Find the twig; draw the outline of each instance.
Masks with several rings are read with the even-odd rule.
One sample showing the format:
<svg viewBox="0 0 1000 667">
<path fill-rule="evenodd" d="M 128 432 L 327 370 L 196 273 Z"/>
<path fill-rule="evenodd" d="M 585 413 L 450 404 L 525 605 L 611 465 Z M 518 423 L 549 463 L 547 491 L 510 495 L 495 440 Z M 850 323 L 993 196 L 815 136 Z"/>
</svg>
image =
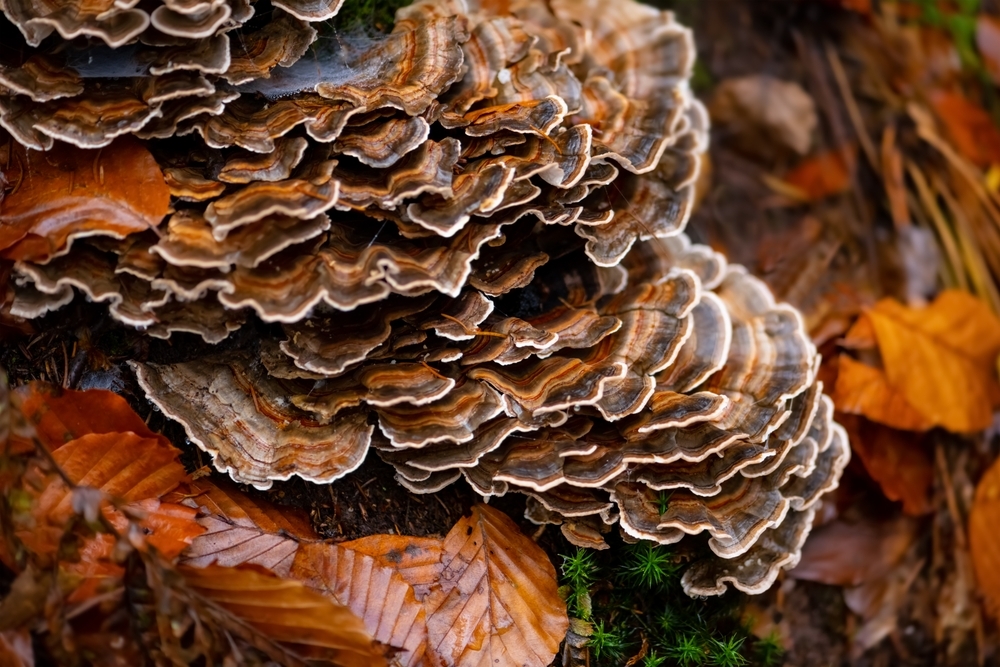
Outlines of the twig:
<svg viewBox="0 0 1000 667">
<path fill-rule="evenodd" d="M 829 64 L 842 97 L 850 119 L 863 151 L 871 166 L 877 174 L 881 174 L 880 166 L 874 144 L 866 129 L 847 77 L 836 49 L 829 41 L 824 40 L 824 47 Z"/>
</svg>

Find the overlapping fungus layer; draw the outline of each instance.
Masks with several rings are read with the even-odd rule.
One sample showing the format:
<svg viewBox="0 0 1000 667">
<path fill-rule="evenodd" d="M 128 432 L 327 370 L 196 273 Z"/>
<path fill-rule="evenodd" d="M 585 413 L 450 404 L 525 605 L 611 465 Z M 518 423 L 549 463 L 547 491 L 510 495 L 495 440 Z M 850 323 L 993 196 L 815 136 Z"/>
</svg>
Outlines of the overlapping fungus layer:
<svg viewBox="0 0 1000 667">
<path fill-rule="evenodd" d="M 775 303 L 765 285 L 683 235 L 706 133 L 706 116 L 687 88 L 694 54 L 690 33 L 666 13 L 623 0 L 496 1 L 424 0 L 399 10 L 392 34 L 376 38 L 339 34 L 330 26 L 342 0 L 1 1 L 4 12 L 24 37 L 24 49 L 0 68 L 0 122 L 15 140 L 7 146 L 10 169 L 70 150 L 82 170 L 94 154 L 155 157 L 170 193 L 170 215 L 151 221 L 142 206 L 93 211 L 74 203 L 25 201 L 14 189 L 3 202 L 4 258 L 17 260 L 12 314 L 33 318 L 67 304 L 77 291 L 107 305 L 113 317 L 158 337 L 189 331 L 217 343 L 252 317 L 279 325 L 284 334 L 251 350 L 216 354 L 173 365 L 133 364 L 143 389 L 232 478 L 262 488 L 293 475 L 328 483 L 359 467 L 371 447 L 397 470 L 399 482 L 416 492 L 432 492 L 462 477 L 485 497 L 517 490 L 529 495 L 528 518 L 558 524 L 573 543 L 598 547 L 615 522 L 629 536 L 667 544 L 704 532 L 713 555 L 694 561 L 682 580 L 689 594 L 720 594 L 729 583 L 748 592 L 762 592 L 798 555 L 820 496 L 835 486 L 848 457 L 846 440 L 816 379 L 817 355 L 795 310 Z"/>
</svg>

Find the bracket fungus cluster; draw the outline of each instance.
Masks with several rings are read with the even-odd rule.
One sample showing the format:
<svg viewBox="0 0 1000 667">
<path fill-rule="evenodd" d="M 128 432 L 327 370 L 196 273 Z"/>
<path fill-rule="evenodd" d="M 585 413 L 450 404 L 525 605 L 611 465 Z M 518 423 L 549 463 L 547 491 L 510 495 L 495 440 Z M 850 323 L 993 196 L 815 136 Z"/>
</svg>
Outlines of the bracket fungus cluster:
<svg viewBox="0 0 1000 667">
<path fill-rule="evenodd" d="M 256 350 L 232 347 L 176 364 L 132 363 L 143 390 L 236 480 L 262 488 L 294 475 L 322 484 L 355 470 L 373 447 L 413 492 L 433 492 L 462 477 L 483 496 L 527 493 L 529 519 L 558 524 L 571 542 L 598 548 L 614 523 L 629 537 L 669 544 L 700 533 L 703 545 L 682 580 L 689 594 L 719 594 L 730 584 L 749 593 L 767 589 L 780 569 L 796 562 L 820 496 L 835 486 L 850 454 L 816 375 L 819 360 L 796 310 L 775 301 L 764 284 L 684 235 L 708 121 L 688 86 L 694 55 L 691 33 L 666 12 L 622 0 L 421 0 L 398 11 L 392 33 L 379 37 L 336 34 L 330 23 L 343 0 L 0 0 L 0 8 L 23 37 L 24 49 L 6 49 L 0 61 L 0 123 L 11 136 L 6 163 L 20 169 L 53 155 L 96 173 L 98 160 L 150 164 L 162 174 L 136 205 L 95 211 L 72 193 L 41 202 L 27 186 L 9 192 L 0 209 L 0 256 L 16 262 L 11 314 L 31 318 L 64 306 L 78 293 L 107 304 L 111 316 L 160 338 L 187 331 L 217 344 L 254 317 L 268 324 Z"/>
</svg>

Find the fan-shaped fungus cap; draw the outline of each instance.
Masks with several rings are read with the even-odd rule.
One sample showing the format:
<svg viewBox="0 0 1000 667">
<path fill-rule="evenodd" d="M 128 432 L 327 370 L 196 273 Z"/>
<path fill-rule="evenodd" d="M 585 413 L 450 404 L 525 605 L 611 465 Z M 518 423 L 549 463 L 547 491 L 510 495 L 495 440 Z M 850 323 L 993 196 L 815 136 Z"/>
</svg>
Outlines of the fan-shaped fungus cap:
<svg viewBox="0 0 1000 667">
<path fill-rule="evenodd" d="M 281 324 L 262 328 L 259 347 L 167 364 L 132 363 L 146 395 L 233 479 L 263 488 L 294 475 L 320 483 L 336 479 L 359 467 L 372 445 L 410 491 L 430 493 L 462 477 L 483 496 L 525 492 L 531 521 L 558 523 L 571 543 L 597 548 L 615 523 L 629 538 L 671 543 L 705 532 L 708 543 L 682 578 L 690 595 L 720 594 L 728 585 L 758 593 L 797 559 L 819 497 L 835 486 L 850 454 L 816 377 L 817 355 L 795 310 L 775 302 L 765 285 L 684 235 L 708 119 L 688 87 L 694 55 L 691 33 L 671 15 L 627 0 L 564 0 L 466 4 L 465 0 L 420 0 L 398 11 L 392 33 L 380 38 L 323 39 L 324 22 L 337 15 L 342 0 L 273 0 L 272 11 L 255 16 L 256 3 L 219 0 L 165 0 L 159 3 L 5 0 L 0 6 L 25 37 L 25 45 L 0 56 L 0 120 L 13 164 L 90 173 L 109 187 L 108 199 L 69 191 L 53 202 L 35 195 L 28 180 L 0 203 L 0 255 L 17 261 L 10 312 L 29 319 L 59 308 L 81 291 L 120 321 L 160 338 L 187 331 L 215 343 L 252 319 Z M 143 198 L 114 197 L 116 168 L 125 183 L 144 178 Z M 70 38 L 95 35 L 108 46 L 80 52 Z"/>
</svg>

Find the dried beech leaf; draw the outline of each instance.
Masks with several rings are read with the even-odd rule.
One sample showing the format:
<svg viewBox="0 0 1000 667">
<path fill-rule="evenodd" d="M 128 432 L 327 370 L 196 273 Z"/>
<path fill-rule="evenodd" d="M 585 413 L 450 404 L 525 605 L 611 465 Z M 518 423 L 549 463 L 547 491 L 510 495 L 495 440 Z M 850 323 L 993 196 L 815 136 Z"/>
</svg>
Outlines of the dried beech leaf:
<svg viewBox="0 0 1000 667">
<path fill-rule="evenodd" d="M 11 159 L 15 168 L 4 173 L 8 181 L 19 185 L 3 200 L 0 210 L 0 255 L 9 259 L 44 260 L 61 250 L 76 237 L 101 235 L 119 238 L 156 227 L 168 212 L 170 193 L 159 167 L 147 148 L 134 139 L 125 137 L 100 150 L 85 150 L 62 144 L 48 152 L 32 151 L 13 141 Z"/>
<path fill-rule="evenodd" d="M 392 565 L 377 562 L 373 557 L 337 544 L 309 543 L 302 544 L 295 560 L 292 576 L 304 582 L 307 586 L 328 596 L 347 607 L 364 621 L 364 625 L 376 640 L 399 651 L 394 657 L 402 666 L 426 664 L 428 635 L 426 621 L 427 613 L 416 597 L 413 589 Z"/>
<path fill-rule="evenodd" d="M 64 389 L 52 384 L 41 382 L 33 382 L 17 388 L 20 410 L 35 429 L 40 440 L 49 449 L 54 450 L 71 440 L 93 433 L 134 433 L 144 438 L 163 438 L 152 432 L 122 397 L 110 391 L 100 390 L 79 391 Z M 165 438 L 161 442 L 168 444 Z"/>
<path fill-rule="evenodd" d="M 232 567 L 245 564 L 259 565 L 283 577 L 288 576 L 299 546 L 299 540 L 318 539 L 306 515 L 291 509 L 280 509 L 267 503 L 254 501 L 225 479 L 191 481 L 166 499 L 202 509 L 202 515 L 197 521 L 205 532 L 192 542 L 180 561 L 191 566 L 203 567 L 213 563 L 221 566 Z"/>
<path fill-rule="evenodd" d="M 993 408 L 1000 403 L 1000 385 L 997 380 L 996 360 L 1000 351 L 1000 322 L 985 303 L 964 292 L 949 289 L 941 294 L 929 307 L 917 310 L 908 308 L 891 299 L 884 299 L 866 313 L 874 327 L 889 383 L 904 396 L 911 405 L 933 423 L 955 432 L 971 432 L 987 428 L 992 421 Z"/>
<path fill-rule="evenodd" d="M 916 516 L 930 512 L 933 508 L 931 493 L 934 476 L 934 466 L 922 436 L 900 431 L 849 415 L 839 415 L 838 419 L 848 431 L 853 452 L 857 454 L 868 473 L 880 486 L 886 497 L 894 501 L 902 501 L 904 513 Z"/>
<path fill-rule="evenodd" d="M 969 545 L 977 582 L 977 589 L 983 593 L 987 609 L 994 618 L 1000 618 L 1000 533 L 996 530 L 1000 519 L 1000 460 L 997 460 L 987 471 L 978 483 L 969 518 Z"/>
<path fill-rule="evenodd" d="M 170 506 L 143 505 L 143 501 L 157 500 L 177 486 L 187 475 L 177 459 L 180 451 L 156 438 L 145 438 L 134 433 L 108 433 L 104 434 L 88 434 L 72 440 L 53 452 L 52 457 L 73 484 L 97 490 L 122 501 L 153 518 L 149 524 L 143 524 L 151 540 L 160 538 L 157 526 L 166 533 L 159 545 L 167 552 L 178 552 L 203 530 L 195 523 L 193 514 L 170 517 Z M 31 511 L 36 523 L 35 528 L 18 531 L 22 540 L 37 553 L 52 553 L 59 545 L 49 541 L 52 536 L 59 534 L 71 516 L 79 510 L 81 498 L 54 473 L 46 473 L 30 467 L 25 478 L 41 482 Z M 105 505 L 102 510 L 112 523 L 118 523 L 117 511 Z M 177 535 L 183 544 L 178 548 L 168 535 Z M 98 549 L 94 554 L 104 554 L 104 549 Z M 94 511 L 102 511 L 99 503 Z M 166 514 L 158 518 L 158 511 Z"/>
<path fill-rule="evenodd" d="M 299 655 L 314 660 L 326 660 L 343 667 L 373 667 L 387 664 L 382 652 L 365 629 L 362 621 L 347 608 L 295 581 L 281 579 L 263 569 L 252 566 L 229 568 L 214 566 L 199 568 L 181 565 L 178 569 L 189 587 L 269 639 L 289 648 Z"/>
<path fill-rule="evenodd" d="M 884 371 L 861 363 L 846 355 L 840 355 L 838 362 L 838 371 L 836 384 L 832 397 L 838 410 L 846 413 L 862 415 L 874 421 L 901 430 L 926 431 L 934 425 L 907 402 L 905 396 L 890 385 Z"/>
<path fill-rule="evenodd" d="M 342 547 L 370 556 L 381 566 L 391 567 L 399 573 L 407 583 L 413 587 L 418 599 L 423 600 L 431 588 L 438 580 L 441 574 L 442 540 L 437 538 L 423 538 L 407 536 L 385 535 L 376 535 L 342 543 Z"/>
<path fill-rule="evenodd" d="M 445 538 L 440 585 L 425 598 L 430 649 L 446 664 L 461 667 L 492 665 L 499 667 L 543 667 L 551 663 L 568 628 L 566 608 L 558 594 L 554 568 L 541 548 L 525 536 L 506 515 L 488 506 L 480 504 L 473 507 L 472 515 L 457 522 Z"/>
</svg>

